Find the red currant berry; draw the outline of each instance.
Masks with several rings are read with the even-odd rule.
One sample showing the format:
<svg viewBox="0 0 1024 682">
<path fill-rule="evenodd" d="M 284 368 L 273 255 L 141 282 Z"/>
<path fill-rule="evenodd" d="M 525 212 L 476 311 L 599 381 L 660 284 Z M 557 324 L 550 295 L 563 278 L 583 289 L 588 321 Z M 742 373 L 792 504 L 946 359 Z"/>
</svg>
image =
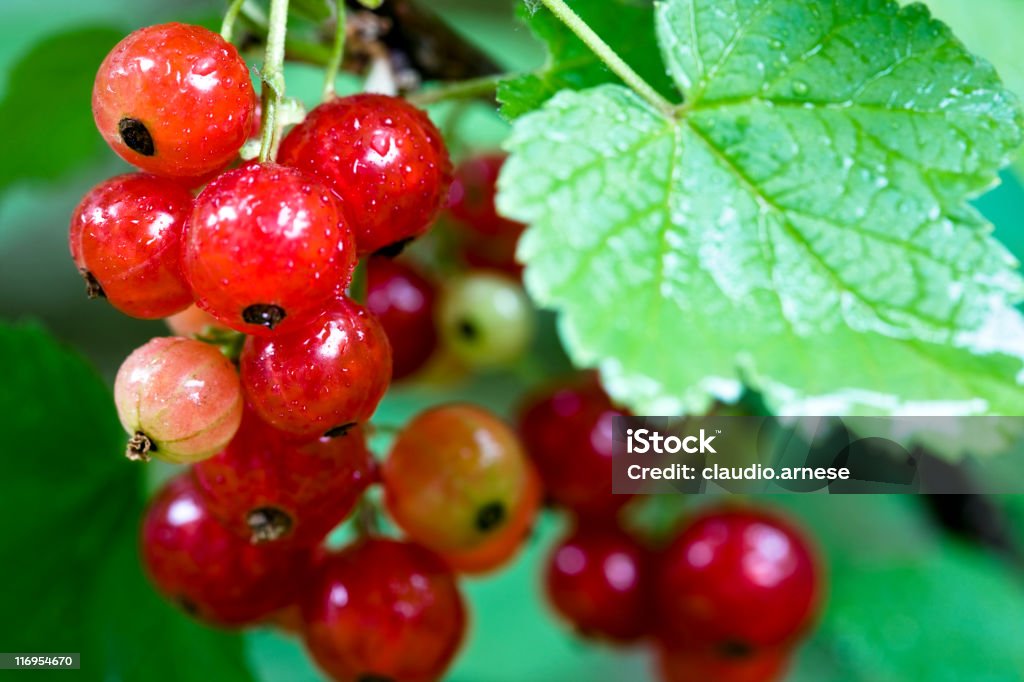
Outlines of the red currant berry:
<svg viewBox="0 0 1024 682">
<path fill-rule="evenodd" d="M 667 642 L 688 648 L 707 647 L 723 652 L 739 654 L 765 647 L 781 646 L 791 642 L 807 628 L 814 616 L 818 604 L 821 579 L 807 540 L 794 528 L 774 516 L 755 510 L 728 510 L 707 511 L 687 525 L 660 557 L 656 582 L 662 634 Z"/>
<path fill-rule="evenodd" d="M 518 282 L 522 282 L 523 266 L 516 261 L 516 257 L 518 242 L 525 227 L 519 225 L 517 230 L 509 233 L 493 236 L 486 236 L 464 230 L 459 239 L 462 260 L 471 268 L 498 271 Z"/>
<path fill-rule="evenodd" d="M 151 173 L 175 178 L 196 178 L 226 166 L 235 156 L 249 134 L 256 100 L 247 65 L 233 46 L 205 27 L 171 23 L 138 29 L 115 46 L 100 66 L 94 85 L 92 105 L 96 125 L 106 141 L 126 161 Z"/>
<path fill-rule="evenodd" d="M 353 301 L 343 297 L 331 304 L 325 312 L 308 326 L 298 331 L 269 338 L 253 337 L 247 340 L 240 359 L 242 383 L 250 404 L 263 420 L 280 429 L 299 435 L 335 435 L 369 419 L 388 388 L 391 374 L 391 352 L 386 333 L 374 316 Z"/>
<path fill-rule="evenodd" d="M 432 355 L 437 345 L 437 336 L 434 321 L 435 290 L 433 284 L 415 269 L 409 265 L 388 258 L 374 258 L 369 261 L 367 272 L 366 308 L 375 315 L 386 332 L 392 348 L 393 360 L 392 379 L 396 380 L 412 374 L 423 366 Z"/>
<path fill-rule="evenodd" d="M 260 547 L 234 535 L 213 518 L 190 476 L 186 474 L 169 481 L 157 494 L 146 511 L 141 530 L 141 552 L 144 568 L 159 592 L 191 614 L 210 623 L 223 626 L 239 626 L 259 622 L 300 599 L 299 590 L 309 570 L 310 556 L 307 551 L 295 552 Z"/>
<path fill-rule="evenodd" d="M 594 523 L 579 526 L 557 545 L 549 560 L 546 577 L 547 595 L 557 611 L 585 637 L 606 638 L 621 642 L 633 641 L 648 633 L 652 603 L 648 598 L 648 574 L 650 561 L 646 550 L 627 534 L 612 525 Z"/>
<path fill-rule="evenodd" d="M 194 304 L 182 311 L 170 316 L 165 319 L 166 325 L 174 335 L 189 338 L 195 338 L 203 336 L 215 336 L 223 334 L 236 334 L 230 328 L 223 325 L 213 317 Z"/>
<path fill-rule="evenodd" d="M 526 225 L 502 217 L 497 212 L 495 204 L 498 175 L 507 156 L 501 153 L 491 153 L 470 158 L 464 161 L 456 168 L 449 196 L 449 213 L 456 223 L 459 244 L 465 262 L 475 268 L 499 270 L 517 279 L 521 277 L 522 268 L 515 260 L 517 243 Z"/>
<path fill-rule="evenodd" d="M 528 452 L 539 470 L 546 492 L 553 501 L 579 513 L 604 515 L 616 512 L 631 497 L 612 494 L 612 419 L 624 414 L 615 408 L 594 377 L 585 374 L 570 381 L 552 385 L 530 398 L 520 413 L 519 431 Z"/>
<path fill-rule="evenodd" d="M 255 109 L 253 114 L 252 121 L 249 133 L 249 140 L 257 140 L 261 137 L 262 119 L 262 106 L 261 101 L 257 100 Z"/>
<path fill-rule="evenodd" d="M 262 335 L 300 328 L 334 298 L 336 289 L 347 284 L 355 264 L 353 238 L 334 195 L 296 169 L 272 164 L 251 163 L 221 175 L 201 192 L 184 234 L 183 257 L 185 273 L 200 306 L 230 328 L 250 334 Z"/>
<path fill-rule="evenodd" d="M 338 682 L 431 682 L 441 678 L 461 644 L 466 626 L 465 608 L 454 575 L 435 554 L 417 545 L 383 539 L 367 539 L 326 558 L 303 601 L 306 641 L 309 650 L 322 669 Z"/>
<path fill-rule="evenodd" d="M 276 546 L 290 545 L 299 546 L 316 544 L 351 512 L 368 484 L 373 464 L 361 430 L 357 427 L 340 437 L 299 440 L 264 423 L 247 409 L 237 434 L 224 451 L 195 465 L 193 469 L 199 488 L 207 499 L 210 511 L 231 530 L 253 542 L 273 542 Z"/>
<path fill-rule="evenodd" d="M 419 414 L 399 433 L 381 470 L 387 507 L 397 524 L 414 540 L 442 554 L 468 552 L 479 549 L 492 538 L 504 533 L 514 513 L 529 493 L 531 466 L 512 430 L 491 413 L 475 406 L 458 404 L 435 407 Z"/>
<path fill-rule="evenodd" d="M 189 190 L 173 181 L 146 174 L 130 174 L 115 177 L 93 188 L 76 208 L 71 221 L 69 243 L 73 258 L 87 284 L 90 297 L 105 296 L 116 309 L 132 316 L 149 319 L 163 317 L 182 310 L 192 303 L 192 296 L 180 267 L 180 245 L 182 230 L 192 208 L 193 199 Z"/>
<path fill-rule="evenodd" d="M 672 650 L 661 648 L 659 652 L 660 679 L 665 682 L 776 682 L 782 679 L 788 666 L 789 651 L 785 649 L 769 649 L 733 656 L 714 650 L 701 649 L 695 650 Z"/>
<path fill-rule="evenodd" d="M 495 203 L 497 191 L 497 180 L 507 155 L 501 153 L 492 153 L 469 158 L 456 168 L 448 199 L 448 208 L 452 217 L 468 228 L 480 234 L 494 236 L 504 235 L 521 232 L 524 226 L 520 223 L 504 218 L 498 214 Z"/>
<path fill-rule="evenodd" d="M 361 94 L 329 101 L 317 107 L 284 138 L 278 158 L 281 163 L 302 168 L 320 177 L 342 197 L 345 211 L 355 230 L 358 249 L 363 254 L 397 246 L 426 232 L 442 206 L 451 180 L 451 164 L 441 135 L 426 114 L 401 99 L 377 94 Z"/>
<path fill-rule="evenodd" d="M 281 632 L 290 636 L 301 637 L 304 630 L 301 612 L 301 605 L 297 603 L 286 607 L 273 615 L 265 624 L 272 626 Z M 315 574 L 315 568 L 311 573 Z"/>
<path fill-rule="evenodd" d="M 191 463 L 209 457 L 226 446 L 239 427 L 243 409 L 242 395 L 237 372 L 229 360 L 214 346 L 197 341 L 179 338 L 155 338 L 134 351 L 122 364 L 115 379 L 114 398 L 121 422 L 131 437 L 126 455 L 132 459 L 148 459 L 150 455 L 174 463 Z"/>
<path fill-rule="evenodd" d="M 508 523 L 488 539 L 472 549 L 448 551 L 442 556 L 448 565 L 460 573 L 476 575 L 486 574 L 508 564 L 521 549 L 531 532 L 539 510 L 542 499 L 540 481 L 539 477 L 531 466 L 524 492 L 519 502 L 511 512 Z"/>
</svg>

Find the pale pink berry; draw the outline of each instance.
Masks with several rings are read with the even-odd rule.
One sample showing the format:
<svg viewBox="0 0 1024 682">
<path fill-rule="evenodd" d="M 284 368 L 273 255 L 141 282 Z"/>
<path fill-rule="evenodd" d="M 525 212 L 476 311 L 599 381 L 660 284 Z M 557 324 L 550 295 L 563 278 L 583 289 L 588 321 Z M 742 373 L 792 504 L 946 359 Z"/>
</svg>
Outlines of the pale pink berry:
<svg viewBox="0 0 1024 682">
<path fill-rule="evenodd" d="M 131 436 L 126 453 L 129 459 L 148 460 L 150 455 L 175 463 L 192 463 L 211 456 L 226 446 L 238 429 L 243 411 L 243 401 L 237 372 L 229 360 L 214 346 L 194 340 L 173 337 L 154 339 L 136 350 L 122 364 L 115 381 L 115 401 L 121 423 Z"/>
</svg>

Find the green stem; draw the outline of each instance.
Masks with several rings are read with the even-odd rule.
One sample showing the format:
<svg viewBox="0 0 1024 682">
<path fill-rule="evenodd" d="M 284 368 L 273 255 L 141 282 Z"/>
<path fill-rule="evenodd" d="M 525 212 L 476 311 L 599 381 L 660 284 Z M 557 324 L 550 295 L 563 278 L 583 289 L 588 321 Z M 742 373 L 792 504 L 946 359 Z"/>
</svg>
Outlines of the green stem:
<svg viewBox="0 0 1024 682">
<path fill-rule="evenodd" d="M 220 33 L 224 40 L 232 43 L 234 26 L 242 7 L 246 0 L 232 0 L 225 14 L 221 27 Z"/>
<path fill-rule="evenodd" d="M 635 71 L 576 14 L 563 0 L 540 0 L 543 4 L 579 38 L 614 73 L 641 97 L 666 114 L 671 115 L 674 110 L 673 105 L 661 95 Z"/>
<path fill-rule="evenodd" d="M 332 99 L 336 94 L 335 82 L 344 56 L 346 33 L 346 7 L 343 0 L 339 0 L 336 4 L 337 17 L 334 40 L 330 57 L 325 72 L 325 77 L 322 100 Z"/>
<path fill-rule="evenodd" d="M 271 0 L 266 46 L 266 53 L 262 73 L 262 115 L 261 146 L 259 158 L 261 163 L 275 158 L 280 139 L 281 128 L 277 115 L 285 91 L 285 82 L 283 70 L 287 29 L 288 0 Z"/>
<path fill-rule="evenodd" d="M 408 100 L 415 105 L 420 107 L 452 99 L 469 99 L 486 96 L 493 96 L 499 83 L 506 75 L 491 75 L 447 84 L 421 91 L 409 96 Z"/>
<path fill-rule="evenodd" d="M 367 261 L 364 259 L 357 264 L 352 276 L 348 290 L 349 298 L 358 303 L 365 304 L 368 287 L 368 280 Z"/>
<path fill-rule="evenodd" d="M 355 522 L 357 534 L 363 538 L 380 536 L 382 532 L 380 521 L 379 512 L 376 506 L 368 497 L 364 496 L 357 507 L 355 515 Z"/>
<path fill-rule="evenodd" d="M 205 327 L 200 333 L 195 336 L 196 340 L 216 346 L 222 353 L 226 357 L 237 365 L 245 339 L 245 335 L 232 331 L 209 327 Z"/>
</svg>

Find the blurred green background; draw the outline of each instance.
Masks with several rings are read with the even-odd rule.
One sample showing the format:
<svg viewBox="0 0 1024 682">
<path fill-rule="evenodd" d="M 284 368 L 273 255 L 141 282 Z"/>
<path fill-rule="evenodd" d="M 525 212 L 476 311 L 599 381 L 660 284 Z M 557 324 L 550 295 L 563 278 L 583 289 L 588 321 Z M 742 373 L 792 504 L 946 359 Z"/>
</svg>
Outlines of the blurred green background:
<svg viewBox="0 0 1024 682">
<path fill-rule="evenodd" d="M 0 651 L 83 652 L 83 676 L 90 679 L 319 680 L 296 641 L 266 629 L 228 637 L 194 624 L 162 604 L 143 582 L 134 553 L 134 533 L 144 493 L 153 483 L 120 457 L 121 436 L 106 387 L 124 356 L 151 336 L 165 333 L 162 323 L 131 320 L 101 303 L 87 301 L 66 247 L 66 230 L 70 211 L 91 185 L 128 168 L 107 149 L 93 127 L 89 106 L 92 78 L 101 59 L 121 36 L 140 26 L 174 19 L 216 24 L 223 5 L 208 0 L 0 0 L 0 320 L 3 324 L 0 340 L 0 447 L 5 467 L 0 476 L 0 597 L 6 617 L 0 625 Z M 987 507 L 1000 521 L 1008 546 L 999 552 L 945 532 L 920 498 L 807 496 L 763 500 L 767 504 L 786 507 L 809 527 L 824 550 L 831 573 L 830 599 L 822 624 L 798 656 L 791 679 L 811 681 L 1024 680 L 1024 570 L 1017 547 L 1024 543 L 1024 503 L 1018 498 L 993 499 Z M 549 514 L 516 564 L 492 578 L 465 581 L 473 612 L 471 634 L 448 679 L 454 682 L 508 682 L 560 680 L 626 681 L 651 679 L 650 661 L 645 649 L 610 650 L 579 641 L 551 617 L 540 592 L 540 565 L 565 520 Z M 514 21 L 512 0 L 435 0 L 428 4 L 508 70 L 531 69 L 545 56 L 526 28 Z M 972 47 L 994 60 L 1017 91 L 1024 69 L 1024 49 L 1006 33 L 1021 27 L 1024 3 L 1014 0 L 975 2 L 942 0 L 935 7 Z M 466 396 L 507 413 L 527 384 L 521 372 L 483 377 L 448 389 L 415 387 L 393 391 L 379 413 L 382 423 L 399 423 L 426 404 Z M 1008 171 L 1003 184 L 978 202 L 1004 242 L 1024 256 L 1024 186 Z M 507 128 L 492 110 L 481 104 L 458 124 L 457 137 L 464 150 L 498 145 Z M 314 104 L 320 90 L 320 71 L 297 65 L 287 70 L 289 94 Z M 683 500 L 656 504 L 653 516 L 675 517 Z"/>
</svg>

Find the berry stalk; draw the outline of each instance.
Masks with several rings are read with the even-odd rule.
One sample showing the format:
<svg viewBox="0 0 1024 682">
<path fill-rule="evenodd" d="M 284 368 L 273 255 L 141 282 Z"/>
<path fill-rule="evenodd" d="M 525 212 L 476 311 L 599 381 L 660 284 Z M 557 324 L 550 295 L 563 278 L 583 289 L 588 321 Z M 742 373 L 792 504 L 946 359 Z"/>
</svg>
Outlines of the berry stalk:
<svg viewBox="0 0 1024 682">
<path fill-rule="evenodd" d="M 285 87 L 283 68 L 287 30 L 288 0 L 271 0 L 265 57 L 262 74 L 262 113 L 261 146 L 259 160 L 263 162 L 274 159 L 280 142 L 281 132 L 277 114 L 283 98 Z"/>
<path fill-rule="evenodd" d="M 336 96 L 336 78 L 344 57 L 345 44 L 347 27 L 347 11 L 344 2 L 338 1 L 336 5 L 336 23 L 334 41 L 332 47 L 331 56 L 326 66 L 322 99 L 326 101 Z"/>
<path fill-rule="evenodd" d="M 234 26 L 244 3 L 245 5 L 246 0 L 232 0 L 225 14 L 221 27 L 220 34 L 225 41 L 232 42 L 234 30 Z"/>
</svg>

